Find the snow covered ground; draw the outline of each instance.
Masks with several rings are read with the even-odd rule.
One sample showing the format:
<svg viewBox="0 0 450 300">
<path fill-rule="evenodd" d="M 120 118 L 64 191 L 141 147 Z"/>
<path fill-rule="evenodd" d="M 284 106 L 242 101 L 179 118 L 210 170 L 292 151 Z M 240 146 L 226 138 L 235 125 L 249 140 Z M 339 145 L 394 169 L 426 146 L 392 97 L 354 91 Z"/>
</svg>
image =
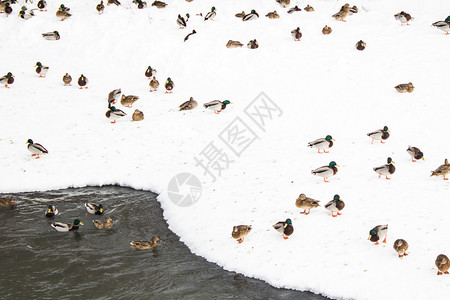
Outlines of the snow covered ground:
<svg viewBox="0 0 450 300">
<path fill-rule="evenodd" d="M 50 1 L 48 10 L 27 21 L 17 18 L 21 3 L 13 6 L 12 16 L 0 15 L 1 76 L 12 71 L 16 80 L 9 90 L 0 86 L 1 170 L 0 192 L 9 193 L 94 185 L 117 184 L 157 192 L 170 227 L 193 252 L 227 269 L 264 280 L 275 286 L 317 292 L 334 298 L 381 299 L 445 299 L 450 292 L 450 276 L 436 276 L 435 258 L 439 253 L 450 254 L 450 242 L 446 230 L 450 225 L 449 182 L 429 175 L 450 156 L 448 120 L 450 87 L 448 83 L 450 37 L 429 25 L 450 15 L 450 1 L 349 1 L 360 8 L 360 13 L 348 17 L 346 24 L 330 18 L 346 1 L 290 1 L 303 9 L 309 2 L 316 11 L 289 14 L 273 0 L 168 1 L 165 9 L 151 7 L 141 10 L 126 0 L 121 7 L 107 6 L 103 15 L 97 15 L 94 1 Z M 196 174 L 203 186 L 201 199 L 191 207 L 177 207 L 168 197 L 167 186 L 172 177 L 181 172 Z M 239 157 L 219 137 L 238 116 L 258 137 Z M 338 193 L 346 204 L 342 217 L 333 218 L 323 207 L 312 210 L 310 216 L 301 215 L 294 201 L 301 192 L 325 204 Z M 117 88 L 141 98 L 131 109 L 115 105 L 129 114 L 112 125 L 105 116 L 108 92 Z M 263 91 L 281 110 L 261 129 L 244 114 L 247 107 Z M 196 163 L 212 143 L 233 161 L 214 181 Z M 165 94 L 163 88 L 151 94 L 144 72 L 149 64 L 156 69 L 160 84 L 170 76 L 175 84 L 174 94 Z M 327 183 L 310 174 L 310 170 L 328 164 L 332 159 L 340 165 L 338 174 Z M 387 246 L 374 246 L 367 239 L 370 228 L 380 224 L 389 224 Z M 336 141 L 329 154 L 319 154 L 306 147 L 307 142 L 331 134 Z M 379 179 L 372 167 L 384 164 L 388 155 L 394 159 L 397 170 L 391 180 Z M 392 135 L 385 144 L 371 144 L 366 133 L 388 125 Z M 287 241 L 272 228 L 272 224 L 291 217 L 295 230 Z M 239 224 L 252 224 L 253 230 L 241 245 L 231 238 L 232 227 Z M 36 161 L 27 150 L 25 142 L 30 138 L 46 147 L 50 154 Z M 233 101 L 220 115 L 204 110 L 202 104 L 215 99 Z M 251 39 L 257 39 L 260 49 L 228 49 L 224 46 L 230 38 L 246 44 Z M 409 256 L 400 260 L 391 246 L 398 237 L 409 242 Z M 420 147 L 426 160 L 412 163 L 406 151 L 408 145 Z M 415 19 L 410 26 L 402 26 L 392 16 L 402 10 L 409 12 Z M 254 9 L 261 15 L 257 21 L 243 22 L 233 14 Z M 193 96 L 200 104 L 194 111 L 178 112 L 177 106 Z M 71 8 L 72 17 L 62 23 L 54 14 L 61 3 Z M 412 94 L 398 94 L 393 86 L 412 81 L 416 88 Z M 46 78 L 38 78 L 33 66 L 38 62 L 51 67 Z M 213 4 L 217 10 L 215 21 L 204 22 L 196 13 L 207 13 Z M 40 34 L 55 29 L 62 35 L 60 41 L 45 41 Z M 179 29 L 175 21 L 178 13 L 191 15 L 186 29 Z M 79 90 L 75 82 L 82 73 L 89 79 L 89 90 Z M 145 112 L 145 121 L 130 122 L 135 107 Z M 289 32 L 299 25 L 303 34 L 301 42 L 294 42 Z M 67 72 L 73 76 L 73 87 L 64 87 L 61 78 Z M 279 20 L 270 20 L 263 16 L 274 9 L 281 15 Z M 368 44 L 364 51 L 356 51 L 355 44 L 360 38 Z M 326 37 L 320 32 L 326 24 L 334 30 Z M 193 28 L 198 32 L 186 42 L 182 40 Z"/>
</svg>

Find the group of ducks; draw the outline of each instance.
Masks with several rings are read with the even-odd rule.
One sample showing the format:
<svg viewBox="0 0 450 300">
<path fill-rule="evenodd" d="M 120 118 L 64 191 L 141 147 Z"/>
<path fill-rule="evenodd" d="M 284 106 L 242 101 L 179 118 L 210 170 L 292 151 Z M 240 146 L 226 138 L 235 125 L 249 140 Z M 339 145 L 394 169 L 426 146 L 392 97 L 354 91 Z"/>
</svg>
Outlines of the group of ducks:
<svg viewBox="0 0 450 300">
<path fill-rule="evenodd" d="M 49 69 L 49 66 L 44 66 L 41 62 L 37 62 L 35 66 L 36 67 L 35 71 L 41 78 L 45 78 L 47 73 Z M 89 88 L 88 87 L 87 85 L 89 82 L 87 78 L 87 77 L 82 74 L 81 74 L 77 82 L 78 84 L 80 89 L 86 88 L 85 89 Z M 63 77 L 62 80 L 64 84 L 64 86 L 71 86 L 72 78 L 67 72 Z"/>
</svg>

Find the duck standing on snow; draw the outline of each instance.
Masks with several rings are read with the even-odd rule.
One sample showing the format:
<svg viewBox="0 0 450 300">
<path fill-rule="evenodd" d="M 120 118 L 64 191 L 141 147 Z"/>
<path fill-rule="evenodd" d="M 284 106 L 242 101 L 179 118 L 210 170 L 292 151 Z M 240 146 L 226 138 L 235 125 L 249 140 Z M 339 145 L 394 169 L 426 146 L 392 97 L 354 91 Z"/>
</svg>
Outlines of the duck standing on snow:
<svg viewBox="0 0 450 300">
<path fill-rule="evenodd" d="M 189 14 L 186 14 L 186 18 L 182 17 L 179 13 L 177 20 L 177 23 L 180 27 L 182 29 L 186 27 L 187 25 L 187 23 L 189 19 Z"/>
<path fill-rule="evenodd" d="M 254 10 L 251 10 L 251 12 L 243 17 L 242 20 L 245 21 L 255 20 L 259 18 L 259 14 Z"/>
<path fill-rule="evenodd" d="M 63 77 L 62 79 L 64 84 L 64 86 L 71 85 L 72 78 L 67 72 Z"/>
<path fill-rule="evenodd" d="M 144 113 L 141 111 L 137 109 L 136 109 L 132 115 L 132 120 L 135 121 L 140 121 L 144 120 Z"/>
<path fill-rule="evenodd" d="M 341 9 L 339 12 L 331 16 L 334 18 L 339 21 L 341 21 L 346 22 L 345 18 L 349 15 L 349 5 L 347 2 Z"/>
<path fill-rule="evenodd" d="M 40 77 L 44 78 L 46 75 L 49 69 L 49 67 L 47 66 L 42 65 L 41 62 L 37 62 L 35 66 L 36 68 L 36 72 L 39 76 Z"/>
<path fill-rule="evenodd" d="M 379 244 L 379 241 L 383 240 L 383 244 L 384 242 L 386 245 L 386 240 L 388 228 L 388 225 L 378 225 L 371 229 L 369 233 L 369 240 L 377 245 Z"/>
<path fill-rule="evenodd" d="M 0 77 L 0 84 L 5 85 L 5 88 L 9 88 L 9 84 L 10 86 L 13 82 L 14 84 L 14 77 L 12 73 L 10 72 L 9 72 L 4 76 Z"/>
<path fill-rule="evenodd" d="M 8 16 L 13 12 L 12 7 L 11 7 L 9 2 L 1 2 L 0 5 L 0 13 L 3 12 Z"/>
<path fill-rule="evenodd" d="M 434 171 L 431 172 L 433 173 L 429 176 L 443 176 L 443 180 L 449 180 L 445 176 L 450 173 L 450 164 L 449 164 L 447 159 L 445 159 L 444 164 L 440 166 Z"/>
<path fill-rule="evenodd" d="M 123 93 L 121 99 L 121 104 L 130 108 L 131 108 L 135 101 L 136 102 L 139 98 L 140 97 L 133 95 L 129 95 L 125 96 Z"/>
<path fill-rule="evenodd" d="M 406 252 L 409 246 L 407 242 L 405 240 L 401 239 L 397 239 L 394 243 L 393 247 L 396 252 L 398 253 L 399 257 L 400 258 L 408 255 Z"/>
<path fill-rule="evenodd" d="M 28 139 L 27 144 L 27 148 L 32 154 L 32 156 L 36 156 L 36 160 L 40 158 L 40 154 L 41 155 L 49 154 L 48 153 L 47 149 L 40 144 L 38 143 L 32 143 L 34 142 L 30 139 Z"/>
<path fill-rule="evenodd" d="M 108 107 L 110 107 L 117 102 L 117 100 L 121 98 L 121 95 L 122 93 L 120 88 L 112 91 L 108 94 Z"/>
<path fill-rule="evenodd" d="M 408 146 L 408 149 L 406 150 L 411 157 L 413 163 L 420 159 L 424 160 L 424 156 L 420 149 L 416 147 Z"/>
<path fill-rule="evenodd" d="M 251 49 L 255 49 L 259 48 L 259 45 L 257 41 L 256 40 L 255 38 L 254 40 L 250 40 L 247 45 L 248 48 Z"/>
<path fill-rule="evenodd" d="M 59 19 L 60 17 L 61 21 L 63 21 L 68 18 L 72 16 L 68 11 L 71 9 L 69 8 L 67 8 L 63 5 L 62 4 L 58 10 L 57 9 L 56 15 Z"/>
<path fill-rule="evenodd" d="M 238 41 L 229 40 L 226 45 L 227 48 L 239 48 L 243 46 L 243 44 Z"/>
<path fill-rule="evenodd" d="M 164 2 L 160 1 L 154 1 L 152 4 L 152 6 L 154 6 L 160 9 L 163 8 L 164 8 L 168 5 Z"/>
<path fill-rule="evenodd" d="M 395 163 L 389 156 L 387 159 L 387 164 L 378 167 L 374 167 L 373 170 L 377 173 L 379 174 L 379 178 L 381 178 L 382 175 L 386 177 L 387 180 L 391 179 L 387 176 L 394 174 L 396 170 L 395 166 L 392 164 Z"/>
<path fill-rule="evenodd" d="M 409 25 L 409 22 L 414 20 L 414 18 L 409 14 L 403 11 L 402 11 L 399 13 L 394 15 L 395 19 L 400 21 L 402 26 L 405 25 L 403 24 Z"/>
<path fill-rule="evenodd" d="M 15 206 L 15 201 L 14 196 L 12 196 L 10 197 L 0 198 L 0 207 L 11 207 Z"/>
<path fill-rule="evenodd" d="M 439 254 L 441 255 L 438 255 L 435 261 L 435 265 L 437 266 L 438 270 L 437 275 L 448 274 L 449 274 L 450 262 L 449 258 L 445 255 L 443 254 Z"/>
<path fill-rule="evenodd" d="M 390 135 L 390 131 L 389 131 L 387 126 L 384 126 L 384 128 L 371 132 L 366 135 L 373 139 L 371 143 L 373 144 L 374 140 L 380 140 L 382 144 L 383 143 L 385 143 L 382 141 L 388 139 Z"/>
<path fill-rule="evenodd" d="M 40 0 L 39 2 L 38 0 L 37 6 L 40 10 L 41 11 L 47 11 L 46 6 L 47 8 L 47 2 L 44 0 Z"/>
<path fill-rule="evenodd" d="M 103 0 L 101 0 L 101 1 L 96 7 L 96 9 L 100 15 L 101 14 L 104 12 L 105 7 L 103 3 Z"/>
<path fill-rule="evenodd" d="M 92 214 L 99 215 L 103 214 L 103 205 L 101 204 L 99 205 L 91 203 L 85 203 L 84 205 L 87 211 L 87 213 Z"/>
<path fill-rule="evenodd" d="M 159 82 L 155 77 L 154 75 L 153 77 L 149 83 L 150 88 L 150 92 L 156 91 L 159 86 Z"/>
<path fill-rule="evenodd" d="M 315 175 L 319 176 L 324 178 L 324 182 L 330 182 L 326 180 L 326 179 L 337 174 L 338 171 L 336 162 L 332 161 L 331 161 L 328 166 L 323 166 L 311 171 L 312 174 Z"/>
<path fill-rule="evenodd" d="M 132 247 L 133 248 L 141 250 L 145 250 L 155 248 L 158 246 L 158 241 L 160 241 L 160 240 L 157 236 L 153 236 L 155 237 L 152 237 L 151 241 L 134 241 L 130 242 L 130 244 Z"/>
<path fill-rule="evenodd" d="M 290 0 L 276 0 L 276 2 L 280 4 L 283 8 L 285 8 L 290 4 Z"/>
<path fill-rule="evenodd" d="M 156 69 L 154 69 L 150 66 L 149 65 L 145 72 L 145 76 L 149 79 L 150 79 L 157 73 Z"/>
<path fill-rule="evenodd" d="M 288 238 L 294 231 L 294 230 L 291 219 L 287 218 L 286 221 L 280 221 L 273 225 L 273 228 L 282 234 L 284 239 L 288 239 Z"/>
<path fill-rule="evenodd" d="M 322 33 L 325 35 L 327 35 L 331 33 L 332 31 L 332 29 L 326 25 L 325 26 L 322 30 Z"/>
<path fill-rule="evenodd" d="M 320 203 L 320 201 L 312 199 L 313 198 L 306 197 L 306 195 L 302 193 L 303 194 L 300 194 L 295 203 L 296 207 L 297 207 L 304 210 L 305 211 L 299 213 L 307 215 L 310 213 L 310 209 L 320 206 L 319 201 Z"/>
<path fill-rule="evenodd" d="M 80 89 L 83 89 L 83 86 L 86 90 L 88 88 L 87 85 L 89 81 L 88 81 L 87 77 L 85 77 L 82 73 L 78 80 L 78 84 L 80 87 Z"/>
<path fill-rule="evenodd" d="M 59 35 L 58 31 L 54 31 L 52 32 L 42 33 L 43 38 L 47 40 L 59 40 L 60 38 L 60 33 Z"/>
<path fill-rule="evenodd" d="M 112 228 L 113 225 L 112 218 L 108 217 L 106 217 L 105 221 L 97 220 L 93 220 L 93 223 L 95 227 L 99 230 L 105 229 L 109 229 Z"/>
<path fill-rule="evenodd" d="M 291 31 L 291 35 L 294 39 L 296 41 L 300 41 L 300 40 L 302 36 L 302 34 L 299 27 L 297 27 L 297 28 Z"/>
<path fill-rule="evenodd" d="M 356 49 L 361 51 L 365 49 L 366 45 L 366 43 L 361 40 L 357 42 L 355 46 L 356 48 Z"/>
<path fill-rule="evenodd" d="M 232 234 L 231 234 L 233 238 L 237 240 L 239 244 L 243 242 L 244 240 L 244 239 L 252 229 L 253 228 L 249 225 L 239 225 L 237 226 L 233 226 Z"/>
<path fill-rule="evenodd" d="M 276 11 L 276 10 L 273 12 L 269 12 L 268 14 L 264 15 L 270 19 L 276 19 L 280 18 L 279 14 Z"/>
<path fill-rule="evenodd" d="M 314 10 L 313 6 L 312 8 L 309 4 L 303 9 L 308 12 L 313 12 Z"/>
<path fill-rule="evenodd" d="M 329 153 L 329 152 L 325 150 L 328 149 L 332 147 L 333 145 L 333 141 L 336 141 L 330 136 L 332 135 L 328 135 L 324 138 L 320 138 L 309 143 L 308 142 L 308 147 L 318 149 L 318 153 L 321 153 L 320 150 L 323 150 L 323 153 Z"/>
<path fill-rule="evenodd" d="M 204 21 L 210 20 L 214 20 L 214 19 L 216 15 L 216 8 L 214 7 L 212 7 L 210 12 L 207 13 L 204 19 Z"/>
<path fill-rule="evenodd" d="M 117 108 L 113 106 L 111 106 L 105 114 L 108 119 L 113 120 L 111 123 L 116 123 L 116 120 L 127 115 L 125 112 L 119 109 L 115 109 Z"/>
<path fill-rule="evenodd" d="M 197 107 L 198 105 L 197 101 L 194 100 L 193 97 L 189 97 L 191 98 L 187 101 L 186 101 L 179 106 L 179 111 L 187 110 L 191 110 Z"/>
<path fill-rule="evenodd" d="M 207 109 L 215 110 L 214 111 L 215 114 L 219 114 L 221 111 L 225 109 L 228 104 L 230 104 L 232 103 L 228 100 L 222 101 L 218 100 L 214 100 L 204 104 L 204 107 Z"/>
<path fill-rule="evenodd" d="M 291 8 L 286 12 L 289 14 L 291 14 L 295 12 L 301 11 L 301 9 L 297 6 L 295 6 Z"/>
<path fill-rule="evenodd" d="M 331 211 L 331 215 L 332 217 L 336 217 L 339 215 L 341 215 L 340 211 L 344 210 L 345 204 L 342 200 L 339 195 L 336 194 L 332 200 L 325 205 L 325 208 L 330 211 Z M 334 212 L 336 212 L 336 215 L 334 215 Z"/>
<path fill-rule="evenodd" d="M 439 21 L 432 23 L 432 27 L 433 26 L 445 32 L 445 35 L 448 35 L 450 31 L 450 19 L 448 18 L 447 17 L 446 21 Z"/>
<path fill-rule="evenodd" d="M 49 205 L 45 212 L 45 216 L 49 218 L 56 216 L 59 212 L 58 211 L 54 205 Z"/>
<path fill-rule="evenodd" d="M 415 87 L 413 85 L 410 81 L 409 83 L 404 84 L 400 84 L 394 87 L 399 93 L 407 93 L 405 92 L 411 93 L 413 92 Z"/>
<path fill-rule="evenodd" d="M 51 224 L 51 227 L 55 229 L 56 231 L 61 232 L 67 232 L 71 231 L 78 230 L 78 229 L 80 225 L 84 225 L 80 220 L 76 219 L 75 219 L 73 223 L 73 224 L 64 223 L 60 222 L 55 222 Z"/>
<path fill-rule="evenodd" d="M 165 83 L 165 87 L 166 91 L 165 93 L 169 93 L 172 94 L 173 92 L 172 93 L 174 86 L 174 82 L 170 79 L 172 78 L 168 77 Z"/>
</svg>

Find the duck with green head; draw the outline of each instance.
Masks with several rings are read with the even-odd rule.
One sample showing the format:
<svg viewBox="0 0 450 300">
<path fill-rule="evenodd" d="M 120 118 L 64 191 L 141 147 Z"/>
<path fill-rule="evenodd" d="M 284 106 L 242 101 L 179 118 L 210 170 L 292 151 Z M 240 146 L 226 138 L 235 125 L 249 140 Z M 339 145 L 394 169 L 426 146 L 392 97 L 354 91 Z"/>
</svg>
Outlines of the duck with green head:
<svg viewBox="0 0 450 300">
<path fill-rule="evenodd" d="M 46 75 L 49 69 L 49 67 L 47 66 L 42 65 L 41 62 L 37 62 L 35 66 L 36 68 L 36 73 L 40 76 L 38 77 L 44 78 Z"/>
<path fill-rule="evenodd" d="M 127 115 L 125 112 L 119 109 L 115 109 L 117 108 L 115 106 L 111 106 L 105 114 L 108 119 L 112 120 L 111 124 L 112 123 L 116 123 L 116 120 L 121 118 Z"/>
<path fill-rule="evenodd" d="M 34 11 L 35 9 L 28 10 L 24 5 L 19 13 L 19 17 L 25 20 L 27 20 L 35 16 Z"/>
<path fill-rule="evenodd" d="M 308 147 L 316 149 L 318 149 L 318 153 L 321 153 L 320 150 L 323 150 L 323 153 L 328 153 L 330 152 L 325 150 L 328 149 L 332 147 L 333 145 L 333 141 L 335 141 L 332 137 L 331 135 L 328 135 L 324 138 L 320 138 L 309 143 L 308 142 Z"/>
<path fill-rule="evenodd" d="M 244 21 L 246 21 L 255 20 L 259 18 L 259 14 L 253 9 L 250 13 L 245 15 L 242 19 Z"/>
<path fill-rule="evenodd" d="M 222 101 L 218 100 L 214 100 L 204 104 L 203 106 L 207 109 L 213 110 L 215 114 L 218 114 L 228 106 L 226 105 L 233 104 L 228 100 Z"/>
<path fill-rule="evenodd" d="M 172 94 L 173 92 L 172 93 L 174 86 L 174 82 L 170 79 L 172 78 L 168 77 L 165 83 L 165 87 L 166 91 L 165 93 L 169 93 Z"/>
<path fill-rule="evenodd" d="M 42 34 L 43 38 L 47 40 L 58 40 L 60 39 L 60 35 L 58 31 L 52 31 L 54 32 L 50 32 L 44 33 Z"/>
<path fill-rule="evenodd" d="M 183 17 L 179 14 L 177 18 L 177 21 L 176 21 L 180 28 L 181 29 L 185 28 L 187 25 L 187 23 L 189 19 L 189 14 L 186 14 L 185 18 Z"/>
<path fill-rule="evenodd" d="M 87 214 L 92 214 L 99 215 L 103 214 L 103 206 L 102 204 L 96 205 L 98 204 L 89 203 L 85 203 L 84 205 L 87 211 L 86 215 Z"/>
<path fill-rule="evenodd" d="M 101 14 L 104 12 L 105 7 L 103 3 L 103 0 L 101 0 L 101 1 L 96 7 L 96 9 L 100 15 Z"/>
<path fill-rule="evenodd" d="M 344 210 L 345 204 L 342 200 L 339 195 L 336 194 L 333 199 L 324 206 L 327 210 L 331 211 L 331 215 L 332 217 L 336 217 L 339 215 L 341 215 L 340 211 Z M 335 212 L 336 214 L 336 215 L 334 214 Z"/>
<path fill-rule="evenodd" d="M 388 225 L 379 225 L 370 230 L 368 240 L 369 240 L 377 245 L 379 244 L 379 241 L 383 241 L 384 244 L 386 244 L 386 240 L 388 228 Z"/>
<path fill-rule="evenodd" d="M 311 171 L 312 174 L 315 175 L 319 176 L 324 178 L 324 182 L 330 182 L 326 180 L 326 179 L 337 174 L 338 171 L 336 162 L 332 161 L 331 161 L 328 166 L 323 166 Z"/>
<path fill-rule="evenodd" d="M 34 143 L 33 140 L 29 139 L 28 138 L 27 144 L 27 148 L 32 154 L 32 156 L 36 156 L 36 160 L 40 158 L 40 155 L 44 155 L 48 154 L 48 150 L 45 147 L 38 143 Z"/>
<path fill-rule="evenodd" d="M 12 73 L 10 72 L 9 72 L 4 76 L 0 77 L 0 84 L 2 84 L 6 87 L 4 88 L 9 88 L 9 84 L 10 86 L 13 82 L 14 84 L 14 77 Z"/>
<path fill-rule="evenodd" d="M 216 8 L 213 6 L 211 9 L 211 11 L 207 13 L 204 19 L 204 21 L 210 20 L 214 20 L 214 19 L 216 15 Z"/>
<path fill-rule="evenodd" d="M 424 156 L 420 149 L 416 147 L 408 146 L 407 153 L 411 156 L 412 162 L 415 162 L 420 159 L 424 160 Z"/>
<path fill-rule="evenodd" d="M 45 212 L 45 216 L 49 218 L 51 218 L 55 216 L 59 213 L 57 209 L 54 205 L 49 205 Z"/>
<path fill-rule="evenodd" d="M 39 0 L 37 4 L 37 6 L 40 10 L 41 11 L 47 11 L 46 6 L 47 8 L 47 2 L 44 0 Z"/>
<path fill-rule="evenodd" d="M 298 27 L 295 29 L 291 30 L 291 35 L 294 39 L 296 41 L 300 41 L 300 40 L 302 36 L 302 34 L 299 27 Z"/>
<path fill-rule="evenodd" d="M 273 226 L 274 229 L 281 233 L 284 239 L 288 239 L 288 238 L 294 231 L 294 230 L 291 219 L 287 218 L 286 221 L 282 221 L 278 222 L 275 224 Z"/>
<path fill-rule="evenodd" d="M 55 229 L 56 231 L 61 232 L 67 232 L 71 231 L 78 230 L 78 229 L 80 225 L 84 225 L 79 219 L 75 219 L 73 223 L 73 224 L 64 223 L 60 222 L 55 222 L 51 224 L 51 227 Z"/>
<path fill-rule="evenodd" d="M 145 75 L 149 80 L 158 72 L 150 66 L 149 65 L 145 72 Z"/>
<path fill-rule="evenodd" d="M 373 139 L 371 143 L 373 144 L 374 140 L 380 140 L 382 144 L 383 142 L 384 144 L 383 140 L 385 140 L 389 138 L 390 136 L 390 132 L 387 126 L 384 126 L 383 129 L 381 129 L 371 132 L 366 135 Z"/>
<path fill-rule="evenodd" d="M 89 81 L 88 80 L 82 73 L 78 80 L 78 84 L 80 87 L 80 89 L 84 89 L 82 88 L 88 89 L 87 83 L 88 85 Z"/>
<path fill-rule="evenodd" d="M 379 174 L 379 179 L 382 175 L 385 176 L 387 180 L 391 179 L 387 176 L 389 175 L 393 175 L 396 170 L 395 166 L 392 164 L 395 163 L 391 158 L 392 157 L 388 157 L 387 160 L 387 164 L 378 167 L 374 167 L 373 170 L 377 173 Z"/>
</svg>

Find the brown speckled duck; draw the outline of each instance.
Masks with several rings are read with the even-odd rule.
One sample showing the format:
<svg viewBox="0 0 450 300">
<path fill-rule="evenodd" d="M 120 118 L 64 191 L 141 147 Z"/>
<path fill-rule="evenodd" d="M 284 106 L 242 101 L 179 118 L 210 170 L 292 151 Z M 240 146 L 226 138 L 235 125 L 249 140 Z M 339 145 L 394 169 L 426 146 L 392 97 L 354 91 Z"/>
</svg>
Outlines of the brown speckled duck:
<svg viewBox="0 0 450 300">
<path fill-rule="evenodd" d="M 396 252 L 398 253 L 399 257 L 400 258 L 408 255 L 406 252 L 409 246 L 407 242 L 405 240 L 401 239 L 397 239 L 394 243 L 393 247 Z"/>
<path fill-rule="evenodd" d="M 303 9 L 308 12 L 313 12 L 314 10 L 313 6 L 312 8 L 309 4 Z"/>
<path fill-rule="evenodd" d="M 65 86 L 69 85 L 70 87 L 72 79 L 72 78 L 67 72 L 63 77 L 62 79 Z"/>
<path fill-rule="evenodd" d="M 155 77 L 154 75 L 153 77 L 149 83 L 150 88 L 150 92 L 156 91 L 159 86 L 159 82 Z"/>
<path fill-rule="evenodd" d="M 345 18 L 349 15 L 349 5 L 347 2 L 341 9 L 339 12 L 331 16 L 337 20 L 341 21 L 346 22 Z"/>
<path fill-rule="evenodd" d="M 127 106 L 127 107 L 131 108 L 135 101 L 136 102 L 139 98 L 139 97 L 134 95 L 130 95 L 124 96 L 126 95 L 122 94 L 121 101 L 120 101 L 123 106 Z"/>
<path fill-rule="evenodd" d="M 243 46 L 243 44 L 238 41 L 229 40 L 226 45 L 227 48 L 239 48 Z"/>
<path fill-rule="evenodd" d="M 276 11 L 276 10 L 272 12 L 267 13 L 269 14 L 264 15 L 270 19 L 276 19 L 280 18 L 279 14 Z"/>
<path fill-rule="evenodd" d="M 198 105 L 197 101 L 194 100 L 193 97 L 189 97 L 191 98 L 187 101 L 186 101 L 179 106 L 179 110 L 181 111 L 186 110 L 191 110 L 197 107 Z"/>
<path fill-rule="evenodd" d="M 411 93 L 413 92 L 415 87 L 413 85 L 410 81 L 409 83 L 401 84 L 398 85 L 394 87 L 399 93 L 407 93 L 405 92 Z"/>
<path fill-rule="evenodd" d="M 108 217 L 106 217 L 105 221 L 97 220 L 93 220 L 93 223 L 95 227 L 99 230 L 108 229 L 112 228 L 113 225 L 112 218 Z"/>
<path fill-rule="evenodd" d="M 132 120 L 135 121 L 140 121 L 144 120 L 144 113 L 141 111 L 137 109 L 136 109 L 133 114 L 132 116 Z"/>
<path fill-rule="evenodd" d="M 331 33 L 332 31 L 332 29 L 326 25 L 325 26 L 322 30 L 322 33 L 325 35 L 327 35 Z"/>
<path fill-rule="evenodd" d="M 249 225 L 239 225 L 237 226 L 233 226 L 232 237 L 237 240 L 239 244 L 243 242 L 244 240 L 244 239 L 252 229 L 253 228 Z"/>
<path fill-rule="evenodd" d="M 13 196 L 10 197 L 0 198 L 0 207 L 11 207 L 15 205 L 15 201 Z"/>
<path fill-rule="evenodd" d="M 283 8 L 285 8 L 290 4 L 290 0 L 276 0 L 276 2 L 280 4 Z"/>
<path fill-rule="evenodd" d="M 131 247 L 136 249 L 143 250 L 152 249 L 157 247 L 158 245 L 158 241 L 162 241 L 156 236 L 152 237 L 151 241 L 134 241 L 130 242 Z"/>
<path fill-rule="evenodd" d="M 310 213 L 310 209 L 320 206 L 319 201 L 320 203 L 320 201 L 312 199 L 313 198 L 306 197 L 306 195 L 302 193 L 303 194 L 300 194 L 295 203 L 296 207 L 297 207 L 304 210 L 305 211 L 299 213 L 307 215 Z"/>
<path fill-rule="evenodd" d="M 445 159 L 444 164 L 440 166 L 434 171 L 431 172 L 433 173 L 429 176 L 443 176 L 443 180 L 448 180 L 448 178 L 446 178 L 446 175 L 450 173 L 450 164 L 449 164 L 447 159 Z"/>
<path fill-rule="evenodd" d="M 154 6 L 160 9 L 163 8 L 164 8 L 168 5 L 164 2 L 160 1 L 154 1 L 152 4 L 152 6 Z"/>
<path fill-rule="evenodd" d="M 449 274 L 450 262 L 449 258 L 445 255 L 443 254 L 439 254 L 441 255 L 438 255 L 435 261 L 435 265 L 437 266 L 438 270 L 437 275 L 448 274 Z"/>
</svg>

